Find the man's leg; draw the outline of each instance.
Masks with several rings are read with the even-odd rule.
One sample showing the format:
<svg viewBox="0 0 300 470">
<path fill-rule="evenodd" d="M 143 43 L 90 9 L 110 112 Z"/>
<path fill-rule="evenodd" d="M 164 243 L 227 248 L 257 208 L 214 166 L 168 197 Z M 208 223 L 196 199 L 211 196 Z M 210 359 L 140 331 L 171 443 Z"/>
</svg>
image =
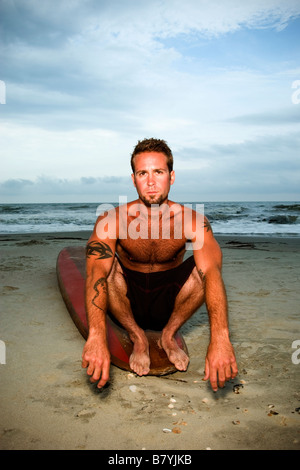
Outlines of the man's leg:
<svg viewBox="0 0 300 470">
<path fill-rule="evenodd" d="M 204 302 L 204 289 L 202 281 L 195 267 L 187 280 L 181 289 L 176 298 L 174 309 L 170 317 L 168 322 L 162 331 L 161 342 L 161 346 L 165 351 L 170 361 L 174 364 L 177 369 L 182 371 L 186 370 L 189 362 L 189 358 L 185 353 L 178 345 L 174 337 L 179 328 L 189 319 Z"/>
<path fill-rule="evenodd" d="M 143 329 L 138 326 L 133 316 L 129 300 L 126 295 L 127 291 L 127 286 L 124 278 L 122 269 L 117 259 L 115 259 L 111 272 L 108 278 L 108 309 L 120 323 L 121 323 L 128 333 L 130 338 L 133 343 L 133 351 L 129 359 L 130 368 L 139 375 L 148 375 L 150 368 L 149 345 Z"/>
</svg>

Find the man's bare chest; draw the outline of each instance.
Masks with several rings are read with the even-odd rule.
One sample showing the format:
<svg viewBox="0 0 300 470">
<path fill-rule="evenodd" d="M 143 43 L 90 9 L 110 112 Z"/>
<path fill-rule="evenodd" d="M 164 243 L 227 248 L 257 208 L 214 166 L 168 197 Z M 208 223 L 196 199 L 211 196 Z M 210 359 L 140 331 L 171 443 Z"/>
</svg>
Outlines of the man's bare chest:
<svg viewBox="0 0 300 470">
<path fill-rule="evenodd" d="M 185 249 L 185 240 L 167 239 L 150 240 L 140 239 L 133 240 L 127 239 L 118 241 L 117 250 L 118 255 L 124 260 L 124 258 L 130 263 L 137 263 L 153 265 L 178 264 L 181 262 Z"/>
</svg>

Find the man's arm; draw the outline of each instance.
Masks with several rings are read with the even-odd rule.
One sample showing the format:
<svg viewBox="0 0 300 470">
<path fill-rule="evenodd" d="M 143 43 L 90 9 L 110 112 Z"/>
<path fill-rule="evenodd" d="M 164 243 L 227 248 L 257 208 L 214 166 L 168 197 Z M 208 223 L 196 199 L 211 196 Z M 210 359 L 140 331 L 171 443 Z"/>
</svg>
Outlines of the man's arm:
<svg viewBox="0 0 300 470">
<path fill-rule="evenodd" d="M 109 379 L 110 359 L 110 355 L 107 343 L 106 328 L 106 317 L 108 296 L 107 287 L 107 278 L 110 272 L 113 262 L 115 251 L 116 241 L 108 239 L 100 240 L 94 231 L 87 244 L 86 251 L 86 304 L 89 332 L 88 338 L 83 350 L 82 359 L 82 367 L 87 368 L 87 374 L 91 376 L 91 382 L 98 382 L 98 388 L 103 387 Z"/>
<path fill-rule="evenodd" d="M 229 338 L 228 318 L 227 297 L 221 271 L 222 267 L 222 253 L 220 248 L 214 237 L 208 220 L 204 217 L 203 247 L 194 251 L 195 262 L 200 276 L 204 284 L 205 296 L 205 300 L 208 312 L 210 324 L 210 343 L 208 347 L 205 364 L 205 375 L 204 380 L 210 379 L 212 388 L 215 392 L 219 386 L 223 387 L 226 380 L 229 380 L 237 375 L 238 371 L 234 351 Z"/>
</svg>

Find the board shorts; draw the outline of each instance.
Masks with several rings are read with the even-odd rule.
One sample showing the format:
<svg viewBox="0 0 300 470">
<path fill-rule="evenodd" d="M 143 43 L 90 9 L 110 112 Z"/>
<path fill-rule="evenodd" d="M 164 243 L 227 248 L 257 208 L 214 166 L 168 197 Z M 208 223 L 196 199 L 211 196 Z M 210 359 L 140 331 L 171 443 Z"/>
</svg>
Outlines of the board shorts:
<svg viewBox="0 0 300 470">
<path fill-rule="evenodd" d="M 189 277 L 195 265 L 194 257 L 192 255 L 181 264 L 175 268 L 159 272 L 147 273 L 131 270 L 125 267 L 117 257 L 118 261 L 123 271 L 124 278 L 127 285 L 127 298 L 129 299 L 133 315 L 136 322 L 143 330 L 152 330 L 161 331 L 167 323 L 173 311 L 176 298 L 181 289 Z M 119 322 L 109 313 L 115 323 L 121 326 Z"/>
</svg>

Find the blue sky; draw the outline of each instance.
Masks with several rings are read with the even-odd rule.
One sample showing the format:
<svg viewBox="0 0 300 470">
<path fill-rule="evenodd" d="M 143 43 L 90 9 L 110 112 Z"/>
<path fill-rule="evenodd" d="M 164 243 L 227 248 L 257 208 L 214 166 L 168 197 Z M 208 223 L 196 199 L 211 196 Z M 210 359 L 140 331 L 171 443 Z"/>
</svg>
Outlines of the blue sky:
<svg viewBox="0 0 300 470">
<path fill-rule="evenodd" d="M 0 202 L 95 202 L 118 201 L 119 196 L 136 197 L 130 178 L 130 155 L 137 141 L 147 137 L 164 138 L 173 150 L 176 176 L 170 197 L 176 201 L 300 200 L 300 47 L 300 0 L 239 1 L 165 0 L 68 0 L 2 0 L 0 4 L 1 39 L 0 60 L 0 131 L 1 151 Z"/>
</svg>

